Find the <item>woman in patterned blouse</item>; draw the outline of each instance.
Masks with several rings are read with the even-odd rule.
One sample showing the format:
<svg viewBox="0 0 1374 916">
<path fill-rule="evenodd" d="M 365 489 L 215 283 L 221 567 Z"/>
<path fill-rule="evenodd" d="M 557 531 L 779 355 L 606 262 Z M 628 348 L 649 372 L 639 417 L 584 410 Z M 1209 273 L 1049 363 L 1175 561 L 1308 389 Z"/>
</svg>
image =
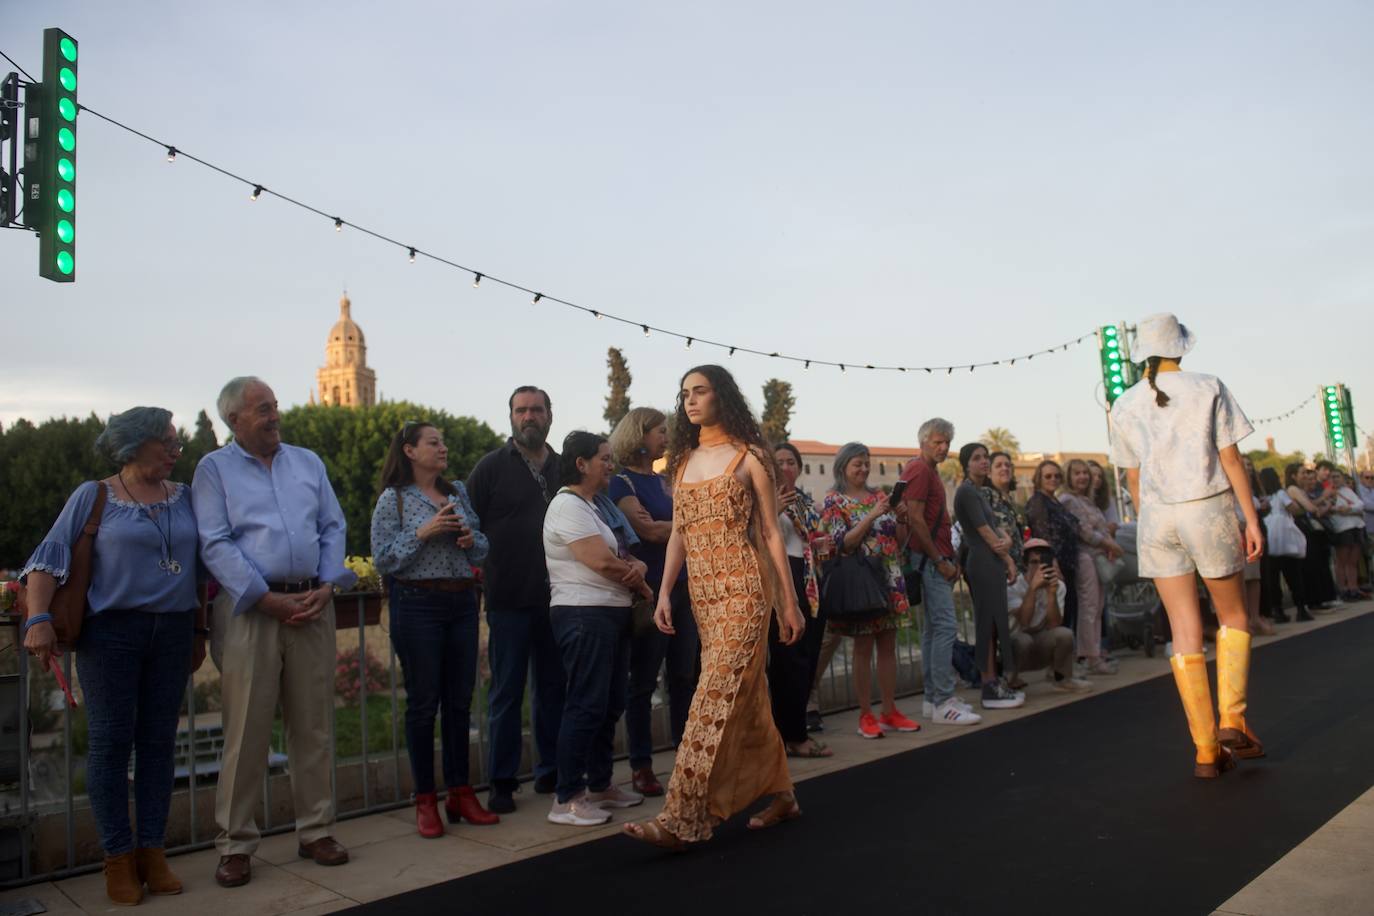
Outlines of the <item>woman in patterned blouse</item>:
<svg viewBox="0 0 1374 916">
<path fill-rule="evenodd" d="M 997 451 L 990 454 L 991 468 L 987 484 L 981 488 L 981 493 L 987 500 L 998 521 L 998 528 L 1012 539 L 1008 552 L 1019 569 L 1024 569 L 1023 549 L 1024 531 L 1026 524 L 1024 512 L 1012 501 L 1016 489 L 1013 460 L 1007 452 Z"/>
<path fill-rule="evenodd" d="M 1033 491 L 1026 507 L 1026 514 L 1032 536 L 1049 542 L 1062 572 L 1067 589 L 1063 618 L 1064 626 L 1075 628 L 1077 615 L 1077 595 L 1075 585 L 1079 548 L 1078 520 L 1058 501 L 1056 494 L 1064 478 L 1062 468 L 1056 461 L 1046 459 L 1038 465 L 1033 476 Z"/>
<path fill-rule="evenodd" d="M 1094 502 L 1091 495 L 1092 477 L 1088 464 L 1080 459 L 1072 459 L 1067 466 L 1067 486 L 1058 499 L 1078 521 L 1079 541 L 1075 583 L 1078 599 L 1077 651 L 1090 675 L 1112 675 L 1117 673 L 1116 665 L 1102 655 L 1102 615 L 1105 605 L 1105 588 L 1107 583 L 1100 577 L 1096 557 L 1101 556 L 1110 561 L 1120 560 L 1125 553 L 1112 537 L 1112 530 L 1103 513 Z"/>
<path fill-rule="evenodd" d="M 389 581 L 390 635 L 402 665 L 407 695 L 405 730 L 415 789 L 417 828 L 422 837 L 433 838 L 445 833 L 437 811 L 433 750 L 435 714 L 442 716 L 443 773 L 448 790 L 445 808 L 450 824 L 464 819 L 475 825 L 492 825 L 500 819 L 482 807 L 469 783 L 468 735 L 478 650 L 478 604 L 474 571 L 487 555 L 488 542 L 462 482 L 443 479 L 449 458 L 440 429 L 420 421 L 409 421 L 395 434 L 381 473 L 381 491 L 371 519 L 371 541 L 375 566 Z"/>
<path fill-rule="evenodd" d="M 897 534 L 898 520 L 891 508 L 888 495 L 867 485 L 870 471 L 870 450 L 861 443 L 849 443 L 841 448 L 833 463 L 835 486 L 825 497 L 821 519 L 835 541 L 836 553 L 860 553 L 881 558 L 888 601 L 888 614 L 871 621 L 829 621 L 830 630 L 853 638 L 854 682 L 860 707 L 859 734 L 865 738 L 882 738 L 885 731 L 915 732 L 920 725 L 904 716 L 895 705 L 896 671 L 896 630 L 908 621 L 908 601 L 902 571 L 901 547 Z M 879 686 L 883 704 L 882 717 L 874 717 L 871 708 L 871 668 L 875 644 L 877 649 Z"/>
</svg>

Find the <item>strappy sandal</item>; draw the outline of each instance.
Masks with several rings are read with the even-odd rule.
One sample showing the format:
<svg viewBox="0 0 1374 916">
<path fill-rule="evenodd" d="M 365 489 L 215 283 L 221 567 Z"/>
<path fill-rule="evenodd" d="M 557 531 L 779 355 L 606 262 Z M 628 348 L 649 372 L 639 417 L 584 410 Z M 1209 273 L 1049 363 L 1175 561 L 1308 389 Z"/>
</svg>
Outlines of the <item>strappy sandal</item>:
<svg viewBox="0 0 1374 916">
<path fill-rule="evenodd" d="M 687 843 L 670 832 L 654 819 L 638 823 L 626 823 L 622 829 L 624 834 L 635 840 L 673 852 L 684 852 L 687 848 Z"/>
<path fill-rule="evenodd" d="M 802 813 L 795 796 L 784 796 L 780 795 L 775 797 L 768 807 L 758 814 L 751 815 L 747 827 L 752 830 L 759 830 L 768 828 L 783 822 L 799 818 Z"/>
<path fill-rule="evenodd" d="M 815 739 L 809 739 L 802 743 L 786 745 L 786 753 L 788 757 L 811 759 L 833 757 L 833 752 L 825 743 Z"/>
</svg>

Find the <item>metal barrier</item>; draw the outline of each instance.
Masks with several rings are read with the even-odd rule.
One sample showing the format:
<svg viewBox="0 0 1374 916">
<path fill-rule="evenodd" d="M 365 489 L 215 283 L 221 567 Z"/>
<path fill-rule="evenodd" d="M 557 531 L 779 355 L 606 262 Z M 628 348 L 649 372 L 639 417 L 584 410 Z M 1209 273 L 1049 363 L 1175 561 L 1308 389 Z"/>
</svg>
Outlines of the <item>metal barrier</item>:
<svg viewBox="0 0 1374 916">
<path fill-rule="evenodd" d="M 100 869 L 99 857 L 79 862 L 77 835 L 78 802 L 83 802 L 85 818 L 90 819 L 89 804 L 76 790 L 77 763 L 73 750 L 74 712 L 64 704 L 61 716 L 61 799 L 40 800 L 35 797 L 35 772 L 51 781 L 51 751 L 35 755 L 31 743 L 29 713 L 33 677 L 29 660 L 18 641 L 18 621 L 0 618 L 0 626 L 14 626 L 15 642 L 8 650 L 15 652 L 19 698 L 17 791 L 0 791 L 0 850 L 9 831 L 18 831 L 18 862 L 6 861 L 0 852 L 0 888 L 68 877 Z M 357 631 L 358 691 L 359 757 L 339 759 L 337 725 L 341 707 L 331 719 L 331 797 L 340 820 L 409 806 L 408 763 L 403 764 L 401 741 L 401 681 L 395 649 L 387 637 L 387 688 L 390 710 L 390 780 L 373 780 L 373 766 L 389 755 L 372 753 L 369 741 L 368 668 L 367 595 L 353 595 L 337 600 L 357 602 L 357 625 L 338 630 L 339 635 Z M 185 726 L 187 757 L 185 769 L 186 787 L 174 786 L 168 834 L 186 839 L 168 848 L 169 855 L 212 847 L 214 831 L 201 829 L 205 798 L 214 784 L 214 773 L 198 772 L 197 740 L 202 731 L 209 735 L 214 726 L 197 726 L 198 713 L 205 722 L 205 711 L 197 709 L 194 677 L 187 683 Z M 821 680 L 822 714 L 855 708 L 851 641 L 845 639 Z M 899 631 L 897 648 L 900 697 L 920 692 L 920 607 L 914 607 L 908 625 Z M 62 820 L 66 845 L 55 866 L 34 869 L 35 837 L 54 819 Z M 475 731 L 469 735 L 469 754 L 476 750 L 475 784 L 484 787 L 489 723 L 481 710 L 480 672 Z M 264 777 L 263 807 L 258 822 L 264 836 L 293 830 L 293 821 L 273 817 L 273 781 L 283 777 L 268 767 Z M 956 587 L 956 618 L 960 638 L 968 641 L 971 628 L 971 604 L 962 581 Z M 343 802 L 359 804 L 340 807 L 340 770 L 360 776 L 358 789 L 346 791 Z M 60 661 L 67 682 L 72 683 L 72 653 L 63 654 Z M 55 857 L 49 843 L 41 859 L 45 864 Z M 273 741 L 270 753 L 285 752 L 281 742 Z M 184 818 L 177 820 L 178 807 L 184 808 Z M 656 751 L 672 750 L 665 742 Z"/>
</svg>

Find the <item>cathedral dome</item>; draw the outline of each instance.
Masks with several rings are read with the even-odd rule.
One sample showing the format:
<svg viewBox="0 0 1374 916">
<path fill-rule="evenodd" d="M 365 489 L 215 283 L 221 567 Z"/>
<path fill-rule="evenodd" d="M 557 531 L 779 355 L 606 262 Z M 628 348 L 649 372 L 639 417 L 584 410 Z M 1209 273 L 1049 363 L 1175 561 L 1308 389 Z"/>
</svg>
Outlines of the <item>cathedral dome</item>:
<svg viewBox="0 0 1374 916">
<path fill-rule="evenodd" d="M 351 318 L 351 301 L 345 293 L 340 300 L 340 319 L 332 326 L 327 344 L 334 345 L 358 345 L 365 346 L 364 334 L 358 324 Z"/>
</svg>

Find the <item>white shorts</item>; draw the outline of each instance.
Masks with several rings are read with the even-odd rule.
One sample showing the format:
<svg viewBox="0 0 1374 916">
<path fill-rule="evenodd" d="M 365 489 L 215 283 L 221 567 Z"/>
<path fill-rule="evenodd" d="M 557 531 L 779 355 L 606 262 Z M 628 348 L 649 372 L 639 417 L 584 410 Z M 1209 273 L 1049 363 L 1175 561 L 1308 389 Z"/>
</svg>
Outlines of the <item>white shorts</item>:
<svg viewBox="0 0 1374 916">
<path fill-rule="evenodd" d="M 1246 565 L 1244 543 L 1236 511 L 1236 501 L 1231 490 L 1202 499 L 1173 504 L 1148 503 L 1141 511 L 1137 544 L 1140 576 L 1147 578 L 1163 578 L 1197 573 L 1207 579 L 1224 578 L 1242 570 Z"/>
</svg>

